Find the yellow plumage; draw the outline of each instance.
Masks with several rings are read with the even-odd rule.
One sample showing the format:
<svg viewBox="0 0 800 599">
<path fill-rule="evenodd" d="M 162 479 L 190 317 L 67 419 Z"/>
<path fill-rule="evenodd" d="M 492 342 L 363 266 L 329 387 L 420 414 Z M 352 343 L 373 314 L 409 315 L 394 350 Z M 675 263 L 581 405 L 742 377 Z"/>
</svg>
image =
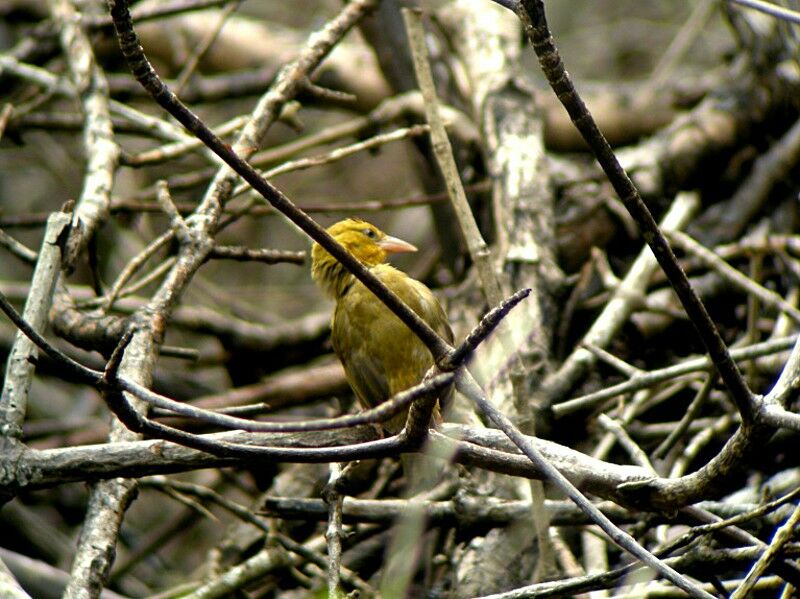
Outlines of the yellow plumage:
<svg viewBox="0 0 800 599">
<path fill-rule="evenodd" d="M 360 403 L 367 408 L 376 406 L 391 396 L 418 383 L 433 364 L 432 354 L 404 323 L 324 249 L 315 243 L 312 248 L 312 277 L 336 302 L 332 323 L 332 341 L 335 352 L 343 364 L 347 379 Z M 417 251 L 412 245 L 384 233 L 372 224 L 356 219 L 345 219 L 327 229 L 330 234 L 448 342 L 452 343 L 453 337 L 445 312 L 429 288 L 385 262 L 389 253 Z M 403 427 L 406 415 L 400 414 L 383 425 L 388 432 L 396 433 Z"/>
</svg>

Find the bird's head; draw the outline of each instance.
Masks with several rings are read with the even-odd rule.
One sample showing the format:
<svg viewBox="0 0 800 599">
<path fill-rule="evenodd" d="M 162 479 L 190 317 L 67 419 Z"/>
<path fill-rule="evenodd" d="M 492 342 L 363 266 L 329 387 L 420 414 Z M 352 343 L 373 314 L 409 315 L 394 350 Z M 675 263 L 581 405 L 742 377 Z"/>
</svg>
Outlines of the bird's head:
<svg viewBox="0 0 800 599">
<path fill-rule="evenodd" d="M 400 239 L 388 235 L 370 223 L 359 219 L 345 219 L 328 228 L 327 232 L 365 266 L 369 267 L 384 263 L 389 254 L 418 251 L 416 247 Z M 336 297 L 344 283 L 342 279 L 348 275 L 347 271 L 342 267 L 337 260 L 318 244 L 314 243 L 312 247 L 312 278 L 330 294 Z"/>
</svg>

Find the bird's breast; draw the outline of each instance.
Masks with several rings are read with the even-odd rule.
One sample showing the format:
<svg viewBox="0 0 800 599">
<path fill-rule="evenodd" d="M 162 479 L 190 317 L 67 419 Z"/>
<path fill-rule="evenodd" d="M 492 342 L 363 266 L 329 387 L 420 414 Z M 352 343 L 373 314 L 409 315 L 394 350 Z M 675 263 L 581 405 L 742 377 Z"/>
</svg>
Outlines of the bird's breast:
<svg viewBox="0 0 800 599">
<path fill-rule="evenodd" d="M 418 383 L 433 363 L 431 353 L 409 328 L 360 282 L 355 282 L 337 302 L 332 324 L 332 341 L 336 352 L 343 364 L 348 380 L 362 403 L 372 407 L 392 395 Z M 418 313 L 421 306 L 412 279 L 396 270 L 375 269 L 377 275 L 405 302 Z"/>
</svg>

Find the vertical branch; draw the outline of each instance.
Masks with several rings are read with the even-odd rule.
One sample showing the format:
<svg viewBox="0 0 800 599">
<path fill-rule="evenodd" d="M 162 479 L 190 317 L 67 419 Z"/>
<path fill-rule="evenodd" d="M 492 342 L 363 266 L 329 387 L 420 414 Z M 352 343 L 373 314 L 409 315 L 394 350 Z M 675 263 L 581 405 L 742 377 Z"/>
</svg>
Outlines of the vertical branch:
<svg viewBox="0 0 800 599">
<path fill-rule="evenodd" d="M 340 583 L 342 551 L 342 515 L 344 495 L 336 489 L 336 484 L 342 473 L 340 464 L 333 463 L 329 465 L 330 473 L 328 487 L 330 491 L 326 499 L 328 503 L 328 526 L 325 534 L 328 547 L 328 562 L 327 573 L 328 599 L 339 599 L 341 595 Z"/>
<path fill-rule="evenodd" d="M 494 271 L 491 253 L 480 232 L 473 216 L 462 185 L 447 133 L 439 111 L 439 104 L 427 55 L 427 50 L 424 38 L 425 34 L 419 11 L 405 8 L 402 11 L 411 47 L 417 79 L 424 101 L 425 114 L 431 130 L 430 135 L 435 156 L 446 185 L 447 191 L 461 230 L 465 237 L 470 255 L 476 266 L 481 285 L 488 304 L 492 306 L 500 304 L 503 298 L 500 286 Z"/>
<path fill-rule="evenodd" d="M 51 10 L 60 30 L 62 48 L 67 59 L 73 84 L 78 95 L 84 117 L 83 145 L 86 157 L 86 172 L 80 197 L 75 208 L 72 234 L 65 263 L 72 264 L 99 227 L 107 220 L 110 214 L 111 193 L 120 150 L 115 140 L 110 113 L 110 101 L 108 84 L 104 73 L 97 63 L 89 40 L 80 23 L 80 15 L 70 0 L 50 0 Z"/>
<path fill-rule="evenodd" d="M 62 46 L 81 105 L 84 118 L 84 147 L 87 163 L 82 192 L 76 206 L 65 264 L 72 265 L 97 230 L 110 214 L 110 197 L 120 150 L 114 138 L 110 114 L 110 102 L 108 86 L 104 73 L 96 63 L 89 39 L 80 23 L 80 16 L 71 0 L 51 0 L 51 9 L 60 29 Z M 92 488 L 86 517 L 73 562 L 70 581 L 65 590 L 65 597 L 72 598 L 98 596 L 111 567 L 120 524 L 135 487 L 132 481 L 117 482 L 105 481 Z M 117 423 L 119 440 L 127 438 L 127 431 Z"/>
<path fill-rule="evenodd" d="M 419 11 L 408 9 L 402 9 L 418 83 L 423 96 L 426 117 L 429 124 L 433 150 L 443 177 L 450 200 L 467 243 L 468 250 L 475 265 L 482 290 L 489 305 L 499 305 L 503 299 L 501 286 L 490 250 L 480 232 L 469 205 L 458 171 L 448 136 L 439 111 L 439 103 L 427 54 L 424 29 Z M 524 367 L 516 347 L 511 329 L 506 322 L 501 322 L 498 331 L 506 359 L 511 363 L 511 376 L 516 414 L 526 433 L 533 434 L 535 427 L 529 397 L 524 388 Z M 539 546 L 541 571 L 555 571 L 554 552 L 548 536 L 549 521 L 544 506 L 544 491 L 541 481 L 530 481 L 534 522 Z"/>
<path fill-rule="evenodd" d="M 41 332 L 45 328 L 56 282 L 61 271 L 64 236 L 69 230 L 71 215 L 64 212 L 56 212 L 49 217 L 22 317 L 34 330 Z M 21 331 L 17 331 L 6 365 L 2 394 L 0 398 L 0 436 L 4 439 L 20 439 L 27 406 L 27 399 L 38 354 L 36 346 Z"/>
<path fill-rule="evenodd" d="M 514 350 L 521 358 L 524 369 L 515 367 L 514 361 L 509 362 L 502 333 L 488 340 L 473 369 L 486 377 L 486 391 L 505 413 L 514 413 L 521 429 L 530 434 L 547 431 L 546 410 L 541 410 L 543 395 L 538 392 L 542 378 L 550 370 L 550 353 L 556 313 L 553 295 L 563 276 L 557 264 L 554 207 L 555 197 L 549 177 L 543 137 L 543 120 L 532 90 L 518 75 L 521 68 L 520 21 L 498 7 L 486 6 L 477 11 L 472 0 L 458 0 L 438 12 L 439 22 L 443 23 L 458 60 L 466 75 L 466 94 L 481 132 L 487 171 L 491 174 L 495 270 L 502 286 L 532 288 L 532 297 L 504 326 L 514 331 Z M 515 491 L 523 498 L 530 496 L 534 526 L 540 551 L 533 572 L 523 573 L 537 580 L 550 578 L 556 567 L 551 550 L 547 514 L 541 507 L 545 495 L 540 481 L 517 482 Z M 476 588 L 465 565 L 505 554 L 513 560 L 529 541 L 509 530 L 479 545 L 466 548 L 467 559 L 459 563 L 460 579 L 466 581 L 460 591 L 473 594 L 489 592 L 490 588 Z M 498 371 L 510 370 L 510 376 L 499 375 Z M 498 575 L 492 584 L 503 584 Z M 504 482 L 494 481 L 495 488 Z"/>
</svg>

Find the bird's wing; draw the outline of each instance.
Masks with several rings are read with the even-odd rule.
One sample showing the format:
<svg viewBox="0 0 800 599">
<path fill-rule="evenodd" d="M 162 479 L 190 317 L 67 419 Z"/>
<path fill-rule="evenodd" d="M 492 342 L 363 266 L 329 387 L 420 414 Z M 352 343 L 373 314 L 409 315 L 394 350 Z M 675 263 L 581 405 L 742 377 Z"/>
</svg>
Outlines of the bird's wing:
<svg viewBox="0 0 800 599">
<path fill-rule="evenodd" d="M 337 302 L 332 325 L 332 343 L 337 354 L 342 362 L 349 382 L 362 404 L 373 407 L 395 393 L 417 384 L 433 364 L 432 356 L 426 347 L 399 318 L 359 282 L 355 282 Z M 452 334 L 444 311 L 433 293 L 424 285 L 388 265 L 381 265 L 371 269 L 375 274 L 440 335 L 452 343 Z"/>
<path fill-rule="evenodd" d="M 374 303 L 366 294 L 371 293 L 359 283 L 355 283 L 343 298 L 338 301 L 334 314 L 331 339 L 336 353 L 342 363 L 349 383 L 361 403 L 367 407 L 376 405 L 391 395 L 384 362 L 380 357 L 381 334 L 378 327 L 381 316 L 379 308 L 373 304 L 379 301 L 373 296 Z"/>
<path fill-rule="evenodd" d="M 395 285 L 398 294 L 405 303 L 410 307 L 438 334 L 452 346 L 454 342 L 454 335 L 449 323 L 448 318 L 441 304 L 431 290 L 422 283 L 401 273 L 405 278 L 403 285 Z M 453 401 L 454 386 L 450 388 L 440 396 L 439 401 L 442 413 L 447 412 Z M 418 382 L 426 373 L 434 361 L 421 341 L 418 341 L 418 348 L 423 349 L 428 355 L 424 370 L 415 374 Z"/>
<path fill-rule="evenodd" d="M 448 318 L 440 302 L 429 288 L 419 281 L 406 276 L 406 281 L 408 285 L 409 293 L 398 293 L 405 303 L 410 307 L 447 342 L 452 345 L 454 341 L 454 335 L 449 323 Z"/>
</svg>

